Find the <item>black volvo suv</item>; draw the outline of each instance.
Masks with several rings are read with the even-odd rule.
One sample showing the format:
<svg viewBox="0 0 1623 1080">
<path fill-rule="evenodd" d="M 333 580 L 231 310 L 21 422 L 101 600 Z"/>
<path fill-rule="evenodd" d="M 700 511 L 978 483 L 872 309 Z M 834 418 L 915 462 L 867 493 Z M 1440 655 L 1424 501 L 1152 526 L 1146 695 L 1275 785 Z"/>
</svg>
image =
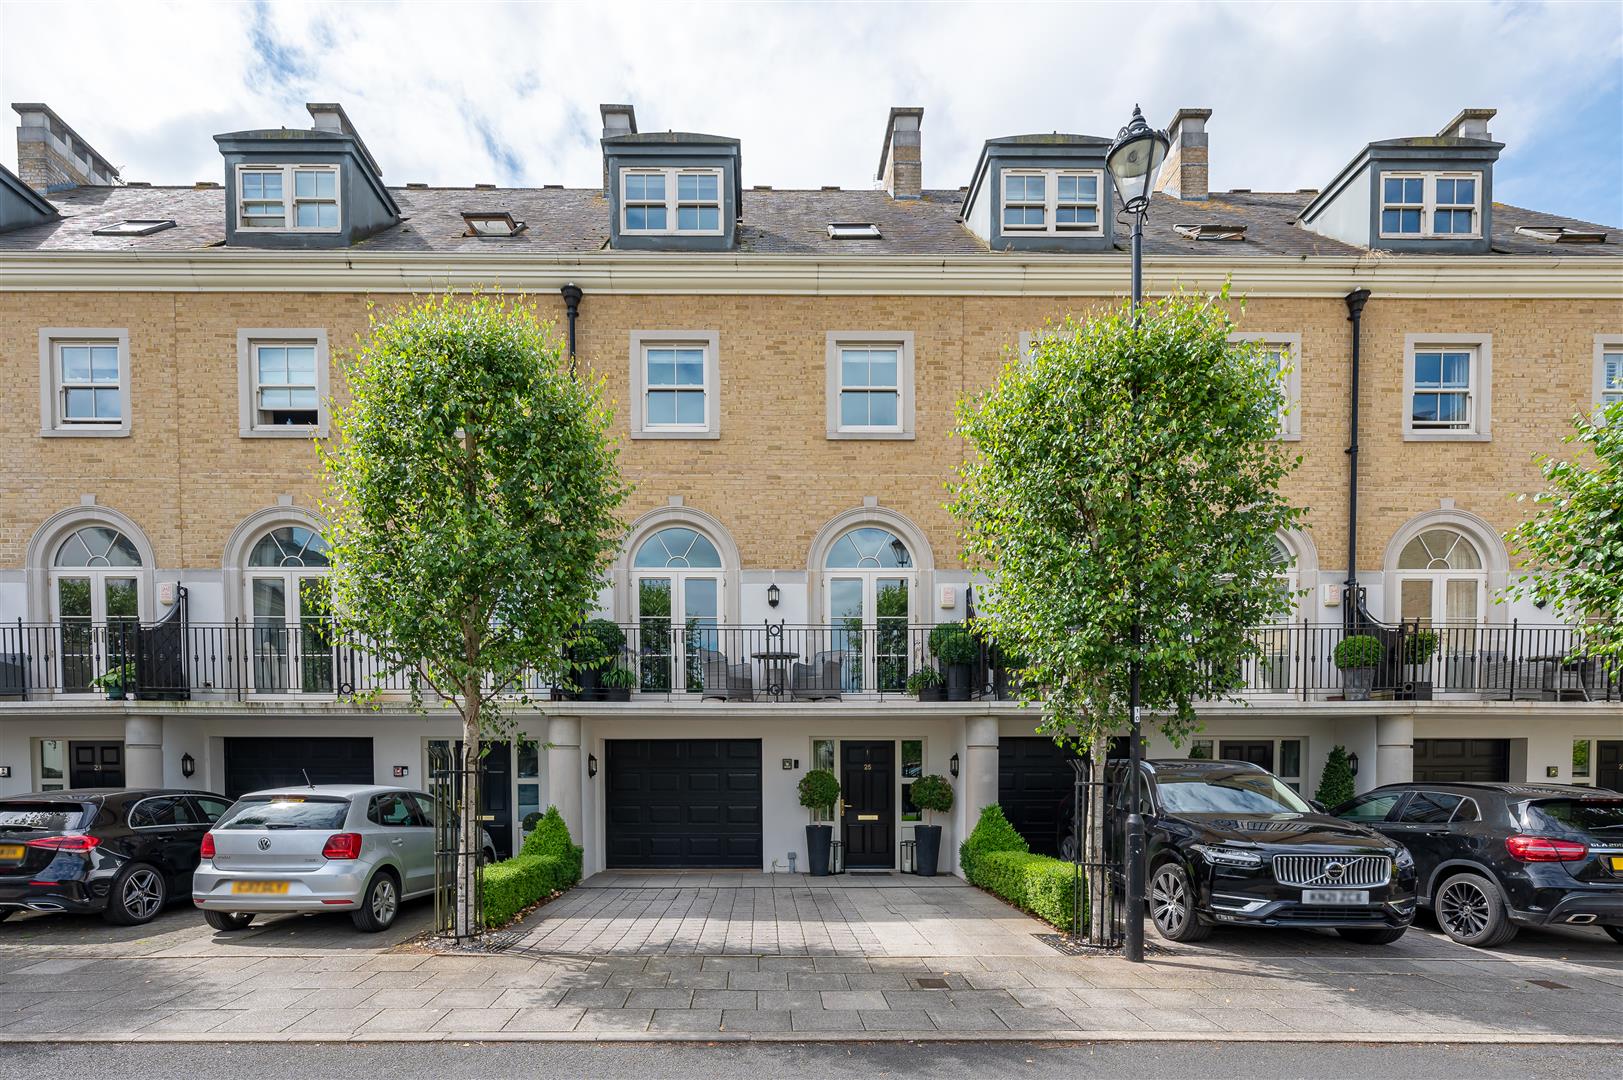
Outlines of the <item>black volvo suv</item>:
<svg viewBox="0 0 1623 1080">
<path fill-rule="evenodd" d="M 1409 848 L 1418 865 L 1420 903 L 1432 909 L 1442 930 L 1461 944 L 1487 949 L 1508 942 L 1522 925 L 1599 925 L 1617 942 L 1623 943 L 1623 793 L 1573 786 L 1493 782 L 1401 783 L 1380 787 L 1335 809 L 1341 819 L 1373 828 Z"/>
<path fill-rule="evenodd" d="M 1240 762 L 1199 760 L 1153 760 L 1144 762 L 1143 812 L 1148 836 L 1148 906 L 1156 928 L 1166 939 L 1183 942 L 1202 940 L 1218 925 L 1333 929 L 1348 941 L 1382 945 L 1400 939 L 1412 921 L 1415 909 L 1415 865 L 1405 848 L 1368 829 L 1318 812 L 1286 784 L 1258 766 Z M 1116 788 L 1110 831 L 1119 852 L 1124 833 L 1126 765 L 1114 777 Z"/>
</svg>

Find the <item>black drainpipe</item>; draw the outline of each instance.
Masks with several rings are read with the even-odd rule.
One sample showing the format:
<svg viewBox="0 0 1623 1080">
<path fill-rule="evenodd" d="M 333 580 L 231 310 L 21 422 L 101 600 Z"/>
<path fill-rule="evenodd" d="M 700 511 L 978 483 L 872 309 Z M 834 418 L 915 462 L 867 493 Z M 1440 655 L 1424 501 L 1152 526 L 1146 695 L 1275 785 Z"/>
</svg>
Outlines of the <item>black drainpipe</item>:
<svg viewBox="0 0 1623 1080">
<path fill-rule="evenodd" d="M 568 345 L 570 372 L 574 376 L 576 369 L 576 325 L 579 312 L 579 305 L 583 295 L 583 290 L 572 282 L 564 285 L 560 291 L 566 306 L 568 325 Z"/>
<path fill-rule="evenodd" d="M 1358 485 L 1361 314 L 1370 294 L 1368 289 L 1357 289 L 1346 295 L 1345 299 L 1352 328 L 1351 353 L 1349 444 L 1346 450 L 1349 466 L 1348 493 L 1348 560 L 1343 602 L 1344 625 L 1353 626 L 1362 614 L 1356 568 L 1357 556 L 1357 509 Z"/>
</svg>

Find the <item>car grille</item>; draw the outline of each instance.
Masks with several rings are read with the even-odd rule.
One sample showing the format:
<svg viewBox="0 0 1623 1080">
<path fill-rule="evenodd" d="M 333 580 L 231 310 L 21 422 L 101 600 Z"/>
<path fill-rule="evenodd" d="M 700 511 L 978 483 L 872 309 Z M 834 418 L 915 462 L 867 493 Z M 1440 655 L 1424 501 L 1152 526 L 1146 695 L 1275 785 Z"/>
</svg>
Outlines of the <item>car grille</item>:
<svg viewBox="0 0 1623 1080">
<path fill-rule="evenodd" d="M 1342 923 L 1368 921 L 1382 921 L 1383 917 L 1379 908 L 1348 906 L 1323 906 L 1293 905 L 1278 912 L 1276 917 L 1288 919 L 1315 920 Z"/>
<path fill-rule="evenodd" d="M 1274 878 L 1281 884 L 1300 887 L 1329 888 L 1364 888 L 1381 886 L 1388 882 L 1391 858 L 1383 855 L 1339 856 L 1311 855 L 1277 855 L 1272 859 Z"/>
</svg>

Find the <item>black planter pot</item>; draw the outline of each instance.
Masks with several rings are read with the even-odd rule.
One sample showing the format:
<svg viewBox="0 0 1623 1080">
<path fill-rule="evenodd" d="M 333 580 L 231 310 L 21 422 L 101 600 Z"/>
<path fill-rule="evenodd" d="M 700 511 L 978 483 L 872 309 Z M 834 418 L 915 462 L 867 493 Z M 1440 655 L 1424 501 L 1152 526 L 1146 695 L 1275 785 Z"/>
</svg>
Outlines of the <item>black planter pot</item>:
<svg viewBox="0 0 1623 1080">
<path fill-rule="evenodd" d="M 631 690 L 625 687 L 608 687 L 599 689 L 603 700 L 613 702 L 629 702 Z"/>
<path fill-rule="evenodd" d="M 806 828 L 808 859 L 808 871 L 813 876 L 828 876 L 830 869 L 830 859 L 833 828 L 832 824 L 808 824 Z"/>
<path fill-rule="evenodd" d="M 602 670 L 595 668 L 587 668 L 576 671 L 575 678 L 578 688 L 578 700 L 587 701 L 603 700 L 601 682 Z"/>
<path fill-rule="evenodd" d="M 1008 669 L 1000 667 L 993 670 L 993 687 L 994 695 L 997 700 L 1010 700 L 1012 696 L 1011 691 L 1011 681 Z"/>
<path fill-rule="evenodd" d="M 917 825 L 914 830 L 914 837 L 916 842 L 915 855 L 915 872 L 920 876 L 935 876 L 938 868 L 942 829 L 940 825 Z"/>
<path fill-rule="evenodd" d="M 972 667 L 968 664 L 948 664 L 946 668 L 946 701 L 969 701 L 971 696 Z"/>
<path fill-rule="evenodd" d="M 938 702 L 946 700 L 946 691 L 945 687 L 940 685 L 921 689 L 918 695 L 918 700 L 922 702 Z"/>
</svg>

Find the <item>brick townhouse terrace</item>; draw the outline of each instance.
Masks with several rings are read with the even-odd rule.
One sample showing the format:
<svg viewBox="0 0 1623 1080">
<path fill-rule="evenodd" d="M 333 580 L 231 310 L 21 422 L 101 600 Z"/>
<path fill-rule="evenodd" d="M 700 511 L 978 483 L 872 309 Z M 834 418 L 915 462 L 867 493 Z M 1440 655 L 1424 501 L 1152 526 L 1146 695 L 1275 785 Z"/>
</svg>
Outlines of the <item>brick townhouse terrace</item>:
<svg viewBox="0 0 1623 1080">
<path fill-rule="evenodd" d="M 499 847 L 510 849 L 539 808 L 557 803 L 586 849 L 587 867 L 783 867 L 803 846 L 795 783 L 809 767 L 833 767 L 846 782 L 839 831 L 850 866 L 895 867 L 920 815 L 908 797 L 915 777 L 940 772 L 959 789 L 943 849 L 951 854 L 980 806 L 998 799 L 1039 851 L 1050 847 L 1070 769 L 985 655 L 951 701 L 916 701 L 903 685 L 930 656 L 929 628 L 971 614 L 980 581 L 962 565 L 942 488 L 965 449 L 950 436 L 953 402 L 984 387 L 1052 321 L 1119 304 L 1129 283 L 1126 239 L 1104 169 L 1106 117 L 1078 117 L 1100 134 L 989 135 L 970 175 L 925 177 L 921 108 L 889 110 L 871 189 L 784 190 L 746 182 L 740 139 L 640 128 L 631 106 L 603 105 L 602 182 L 586 188 L 433 187 L 390 175 L 338 104 L 311 103 L 308 118 L 254 117 L 271 126 L 218 134 L 219 173 L 182 185 L 130 180 L 45 104 L 17 104 L 19 172 L 0 179 L 0 793 L 73 785 L 189 783 L 232 794 L 300 776 L 326 781 L 421 780 L 431 746 L 457 737 L 448 711 L 411 712 L 400 684 L 377 711 L 354 703 L 377 665 L 328 627 L 316 441 L 345 390 L 333 361 L 365 328 L 370 304 L 384 314 L 418 294 L 476 287 L 515 294 L 556 321 L 582 369 L 606 378 L 632 496 L 624 545 L 596 613 L 622 628 L 618 664 L 634 675 L 626 700 L 548 700 L 517 710 L 518 736 L 493 748 L 485 797 Z M 1572 414 L 1623 395 L 1623 242 L 1617 229 L 1494 201 L 1493 110 L 1465 109 L 1446 124 L 1347 149 L 1348 165 L 1312 191 L 1208 190 L 1212 111 L 1177 110 L 1145 240 L 1147 290 L 1215 291 L 1231 280 L 1243 336 L 1264 342 L 1285 370 L 1291 404 L 1278 433 L 1303 455 L 1287 495 L 1309 510 L 1305 529 L 1278 537 L 1278 575 L 1299 597 L 1290 621 L 1262 628 L 1244 699 L 1206 707 L 1197 752 L 1256 761 L 1309 792 L 1336 743 L 1358 755 L 1360 788 L 1411 778 L 1544 780 L 1622 786 L 1623 710 L 1617 672 L 1571 656 L 1572 632 L 1529 603 L 1499 600 L 1515 568 L 1501 538 L 1540 483 L 1533 454 L 1558 450 Z M 1354 620 L 1375 628 L 1386 646 L 1373 701 L 1346 701 L 1330 653 Z M 111 701 L 95 680 L 125 669 L 129 694 Z M 1426 629 L 1439 646 L 1419 663 L 1403 644 Z"/>
</svg>

